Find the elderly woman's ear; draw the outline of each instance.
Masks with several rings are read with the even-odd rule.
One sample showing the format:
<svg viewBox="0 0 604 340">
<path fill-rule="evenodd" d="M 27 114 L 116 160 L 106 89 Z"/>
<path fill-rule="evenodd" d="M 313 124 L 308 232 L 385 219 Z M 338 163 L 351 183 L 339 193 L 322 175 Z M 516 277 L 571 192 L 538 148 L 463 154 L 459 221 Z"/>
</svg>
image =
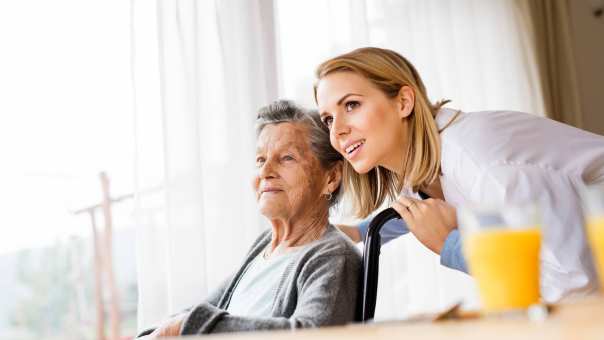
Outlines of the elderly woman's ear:
<svg viewBox="0 0 604 340">
<path fill-rule="evenodd" d="M 342 177 L 343 165 L 342 161 L 338 161 L 332 168 L 328 170 L 326 179 L 327 181 L 323 191 L 323 195 L 328 195 L 336 192 L 339 187 L 341 183 Z"/>
</svg>

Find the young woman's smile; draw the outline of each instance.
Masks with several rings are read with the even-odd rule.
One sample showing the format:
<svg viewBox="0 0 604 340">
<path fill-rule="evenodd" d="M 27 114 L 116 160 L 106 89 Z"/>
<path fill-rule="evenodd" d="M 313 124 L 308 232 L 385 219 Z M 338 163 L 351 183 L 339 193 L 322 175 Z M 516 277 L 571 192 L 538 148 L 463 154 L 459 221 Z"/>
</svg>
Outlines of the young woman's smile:
<svg viewBox="0 0 604 340">
<path fill-rule="evenodd" d="M 343 148 L 347 155 L 346 157 L 349 159 L 352 159 L 360 152 L 366 140 L 362 139 L 361 140 L 348 142 Z"/>
</svg>

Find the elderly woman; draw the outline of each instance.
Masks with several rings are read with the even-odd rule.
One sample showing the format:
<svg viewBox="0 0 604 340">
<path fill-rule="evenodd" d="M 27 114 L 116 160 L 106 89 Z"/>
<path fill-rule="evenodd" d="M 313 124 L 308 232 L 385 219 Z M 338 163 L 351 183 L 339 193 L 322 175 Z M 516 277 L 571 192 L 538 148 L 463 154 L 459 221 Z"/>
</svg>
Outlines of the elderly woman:
<svg viewBox="0 0 604 340">
<path fill-rule="evenodd" d="M 329 133 L 316 112 L 307 112 L 288 101 L 278 101 L 260 110 L 258 115 L 256 164 L 257 170 L 253 183 L 260 212 L 269 220 L 271 228 L 261 234 L 252 246 L 240 268 L 202 303 L 174 317 L 156 329 L 141 333 L 150 337 L 274 329 L 291 329 L 342 324 L 354 321 L 361 264 L 360 255 L 352 243 L 328 221 L 329 208 L 336 203 L 340 195 L 342 157 L 329 144 Z"/>
</svg>

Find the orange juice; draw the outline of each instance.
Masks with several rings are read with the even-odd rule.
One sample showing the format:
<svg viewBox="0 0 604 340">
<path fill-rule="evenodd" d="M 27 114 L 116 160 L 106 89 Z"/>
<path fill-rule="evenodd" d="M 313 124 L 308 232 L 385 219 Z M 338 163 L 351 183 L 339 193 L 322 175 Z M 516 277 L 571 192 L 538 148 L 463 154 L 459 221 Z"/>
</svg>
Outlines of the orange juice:
<svg viewBox="0 0 604 340">
<path fill-rule="evenodd" d="M 600 280 L 601 288 L 604 292 L 604 217 L 600 217 L 596 218 L 588 218 L 587 229 L 588 237 L 592 253 L 596 267 Z"/>
<path fill-rule="evenodd" d="M 464 241 L 464 248 L 470 272 L 477 282 L 482 306 L 485 311 L 496 311 L 519 308 L 525 308 L 540 301 L 539 282 L 539 256 L 541 233 L 539 228 L 513 229 L 498 228 L 471 233 Z"/>
</svg>

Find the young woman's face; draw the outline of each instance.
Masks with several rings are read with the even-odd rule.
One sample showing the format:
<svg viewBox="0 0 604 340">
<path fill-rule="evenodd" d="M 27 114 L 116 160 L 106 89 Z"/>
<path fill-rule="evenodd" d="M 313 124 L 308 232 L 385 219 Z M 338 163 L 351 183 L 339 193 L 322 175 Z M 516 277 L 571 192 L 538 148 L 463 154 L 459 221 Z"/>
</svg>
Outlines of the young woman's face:
<svg viewBox="0 0 604 340">
<path fill-rule="evenodd" d="M 402 104 L 398 97 L 390 98 L 377 88 L 368 80 L 362 76 L 352 72 L 335 72 L 324 77 L 318 82 L 316 96 L 319 111 L 322 120 L 328 127 L 330 131 L 330 140 L 333 147 L 346 158 L 358 173 L 366 173 L 377 166 L 382 166 L 396 172 L 400 172 L 405 154 L 407 142 L 407 124 L 403 110 Z"/>
</svg>

